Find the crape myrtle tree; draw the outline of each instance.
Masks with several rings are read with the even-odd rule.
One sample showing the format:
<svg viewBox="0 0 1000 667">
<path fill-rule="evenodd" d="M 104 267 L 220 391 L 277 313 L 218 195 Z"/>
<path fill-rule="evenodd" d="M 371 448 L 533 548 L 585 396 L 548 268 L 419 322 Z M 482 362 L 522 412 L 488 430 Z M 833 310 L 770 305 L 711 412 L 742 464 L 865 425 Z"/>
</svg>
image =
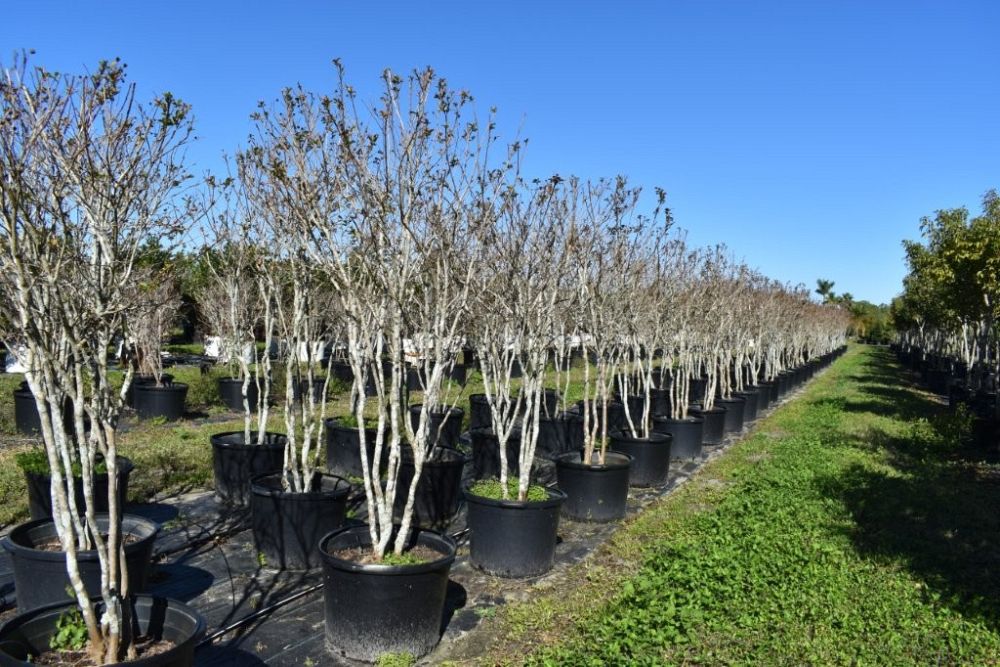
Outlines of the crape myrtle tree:
<svg viewBox="0 0 1000 667">
<path fill-rule="evenodd" d="M 594 364 L 583 364 L 583 382 L 584 462 L 604 465 L 608 442 L 608 409 L 620 360 L 622 322 L 628 307 L 624 302 L 634 297 L 630 290 L 638 246 L 631 228 L 624 224 L 629 221 L 638 202 L 639 189 L 629 187 L 624 177 L 618 177 L 613 181 L 603 180 L 585 183 L 570 180 L 571 214 L 568 238 L 570 259 L 569 264 L 573 269 L 576 294 L 576 326 L 581 332 L 581 347 L 585 358 L 592 358 Z"/>
<path fill-rule="evenodd" d="M 567 266 L 566 241 L 567 209 L 563 182 L 558 176 L 541 183 L 527 184 L 518 179 L 504 192 L 493 225 L 485 230 L 482 257 L 470 310 L 471 326 L 495 435 L 499 444 L 501 493 L 504 500 L 509 498 L 510 461 L 507 456 L 507 444 L 515 430 L 519 432 L 517 500 L 526 500 L 539 432 L 539 421 L 545 408 L 544 397 L 550 350 L 555 346 L 559 335 L 565 297 L 560 289 Z M 516 364 L 521 368 L 520 391 L 514 393 L 511 386 Z"/>
<path fill-rule="evenodd" d="M 669 383 L 671 418 L 676 420 L 688 418 L 691 379 L 700 373 L 699 339 L 696 326 L 701 313 L 700 289 L 697 281 L 700 253 L 687 247 L 684 239 L 676 239 L 672 255 L 677 259 L 674 274 L 676 295 L 670 308 L 662 314 L 668 321 L 666 327 L 671 336 L 667 341 L 667 351 L 673 356 L 666 358 L 661 368 L 661 378 L 666 375 L 661 384 Z"/>
<path fill-rule="evenodd" d="M 419 478 L 437 440 L 430 431 L 432 413 L 450 408 L 444 385 L 460 350 L 460 326 L 467 315 L 474 274 L 479 268 L 484 230 L 492 224 L 512 168 L 516 146 L 495 156 L 490 149 L 497 143 L 493 118 L 478 119 L 469 93 L 453 90 L 430 69 L 418 71 L 404 79 L 386 70 L 381 100 L 371 109 L 359 102 L 338 61 L 339 85 L 331 96 L 317 96 L 299 88 L 286 91 L 278 108 L 258 112 L 255 145 L 250 151 L 269 201 L 277 202 L 314 265 L 324 273 L 338 299 L 343 317 L 348 359 L 354 375 L 352 392 L 362 452 L 366 451 L 365 417 L 374 414 L 376 438 L 373 458 L 361 457 L 373 554 L 380 559 L 390 549 L 399 554 L 406 548 Z M 408 417 L 406 352 L 419 364 L 423 406 L 415 425 Z M 404 457 L 415 471 L 409 489 L 398 488 L 397 480 Z M 393 512 L 399 493 L 407 499 L 397 528 Z M 365 385 L 370 379 L 375 396 L 366 397 Z M 382 452 L 388 449 L 387 470 L 382 470 Z"/>
<path fill-rule="evenodd" d="M 674 307 L 679 283 L 676 273 L 677 245 L 668 235 L 672 221 L 669 212 L 664 209 L 665 192 L 658 189 L 658 204 L 652 220 L 640 219 L 634 231 L 637 248 L 633 267 L 625 279 L 617 350 L 622 370 L 617 376 L 617 389 L 624 402 L 626 427 L 633 437 L 646 438 L 652 430 L 653 408 L 653 389 L 659 385 L 657 374 L 661 371 L 659 364 L 669 365 L 673 358 L 664 350 L 672 337 L 670 313 Z M 665 219 L 659 224 L 658 218 L 661 211 L 665 211 Z M 630 395 L 642 399 L 635 403 L 629 400 Z"/>
<path fill-rule="evenodd" d="M 163 386 L 163 365 L 162 348 L 175 324 L 181 305 L 181 296 L 170 266 L 152 266 L 147 264 L 137 267 L 132 285 L 134 292 L 130 300 L 139 305 L 135 312 L 130 329 L 130 337 L 134 346 L 134 360 L 139 374 L 153 379 L 156 386 Z"/>
<path fill-rule="evenodd" d="M 145 295 L 134 285 L 143 244 L 167 242 L 185 227 L 190 212 L 182 192 L 188 179 L 181 157 L 192 132 L 189 108 L 167 93 L 148 102 L 139 101 L 121 63 L 103 61 L 88 75 L 63 75 L 32 66 L 24 55 L 2 73 L 0 98 L 0 285 L 16 339 L 25 346 L 26 379 L 36 400 L 51 477 L 53 515 L 72 590 L 87 629 L 89 657 L 98 665 L 135 658 L 117 483 L 117 426 L 133 371 L 125 369 L 123 385 L 113 381 L 108 359 L 113 340 L 129 332 Z M 76 561 L 78 551 L 95 549 L 101 565 L 100 613 L 85 589 Z M 107 466 L 108 525 L 98 523 L 93 476 L 100 457 Z M 77 507 L 72 489 L 76 465 L 83 480 L 84 507 Z M 61 413 L 68 398 L 72 406 L 72 418 L 65 422 Z"/>
<path fill-rule="evenodd" d="M 265 442 L 271 387 L 272 360 L 269 352 L 274 339 L 274 303 L 268 277 L 261 271 L 265 257 L 266 228 L 250 209 L 237 181 L 228 178 L 221 181 L 210 176 L 206 181 L 206 196 L 203 202 L 208 239 L 202 251 L 202 263 L 206 268 L 206 278 L 195 294 L 201 312 L 211 331 L 220 337 L 220 360 L 228 364 L 234 378 L 243 380 L 241 390 L 244 410 L 244 444 L 251 444 L 255 432 L 257 445 Z M 258 333 L 263 335 L 264 354 L 257 355 L 256 344 Z M 251 405 L 249 399 L 251 385 L 256 387 L 257 404 Z"/>
<path fill-rule="evenodd" d="M 722 383 L 728 381 L 723 376 L 729 373 L 723 362 L 730 344 L 734 317 L 733 305 L 734 295 L 731 290 L 731 261 L 724 246 L 716 246 L 702 251 L 698 281 L 698 315 L 694 321 L 693 334 L 697 341 L 696 346 L 700 360 L 699 364 L 706 378 L 702 407 L 705 411 L 713 409 L 717 393 L 723 393 Z"/>
</svg>

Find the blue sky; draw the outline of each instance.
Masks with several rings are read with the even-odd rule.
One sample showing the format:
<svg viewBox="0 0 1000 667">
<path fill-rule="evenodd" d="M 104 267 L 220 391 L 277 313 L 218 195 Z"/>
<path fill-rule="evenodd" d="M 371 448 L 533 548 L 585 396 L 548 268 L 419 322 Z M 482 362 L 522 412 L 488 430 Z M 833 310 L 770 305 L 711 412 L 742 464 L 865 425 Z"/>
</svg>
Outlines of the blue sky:
<svg viewBox="0 0 1000 667">
<path fill-rule="evenodd" d="M 940 208 L 964 205 L 976 210 L 983 191 L 1000 184 L 1000 45 L 994 30 L 1000 22 L 1000 2 L 855 1 L 517 2 L 365 2 L 182 0 L 173 2 L 25 0 L 5 3 L 0 24 L 0 50 L 6 63 L 15 49 L 34 48 L 39 65 L 74 72 L 103 58 L 122 57 L 143 94 L 168 89 L 194 105 L 200 142 L 189 152 L 199 171 L 219 168 L 221 154 L 243 143 L 256 100 L 274 98 L 283 86 L 299 82 L 320 91 L 333 88 L 332 57 L 342 57 L 352 82 L 363 92 L 374 91 L 382 68 L 404 71 L 431 64 L 455 86 L 470 89 L 483 109 L 497 105 L 504 134 L 530 138 L 526 166 L 533 174 L 628 175 L 635 185 L 665 187 L 678 224 L 699 244 L 725 242 L 739 256 L 775 278 L 812 285 L 819 276 L 836 281 L 835 289 L 878 302 L 897 294 L 904 271 L 900 239 L 917 237 L 919 217 Z"/>
</svg>

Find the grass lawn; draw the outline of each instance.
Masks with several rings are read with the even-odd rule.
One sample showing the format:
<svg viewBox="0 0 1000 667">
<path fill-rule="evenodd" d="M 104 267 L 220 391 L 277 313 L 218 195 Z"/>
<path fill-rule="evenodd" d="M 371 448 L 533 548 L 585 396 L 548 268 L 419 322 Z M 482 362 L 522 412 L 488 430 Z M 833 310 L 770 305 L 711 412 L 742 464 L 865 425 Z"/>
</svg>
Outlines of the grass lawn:
<svg viewBox="0 0 1000 667">
<path fill-rule="evenodd" d="M 855 346 L 800 397 L 758 424 L 754 435 L 708 466 L 689 483 L 624 526 L 612 540 L 570 574 L 573 583 L 530 602 L 513 604 L 485 624 L 494 639 L 483 663 L 567 665 L 755 664 L 1000 664 L 1000 469 L 965 442 L 969 424 L 919 390 L 885 349 Z"/>
</svg>

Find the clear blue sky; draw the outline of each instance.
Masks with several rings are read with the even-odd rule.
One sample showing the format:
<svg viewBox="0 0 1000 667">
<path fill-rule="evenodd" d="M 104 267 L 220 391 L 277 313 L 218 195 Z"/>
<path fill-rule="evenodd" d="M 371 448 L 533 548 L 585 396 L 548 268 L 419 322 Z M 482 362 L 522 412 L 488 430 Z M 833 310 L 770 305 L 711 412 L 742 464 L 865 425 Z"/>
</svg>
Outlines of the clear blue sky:
<svg viewBox="0 0 1000 667">
<path fill-rule="evenodd" d="M 232 152 L 246 137 L 253 104 L 298 81 L 318 90 L 333 87 L 331 59 L 341 56 L 356 87 L 372 92 L 383 67 L 404 71 L 430 64 L 457 86 L 471 90 L 483 108 L 498 105 L 507 137 L 518 131 L 530 139 L 527 168 L 537 174 L 628 175 L 634 184 L 665 187 L 677 221 L 697 244 L 726 242 L 737 254 L 773 277 L 812 285 L 818 276 L 836 281 L 835 289 L 878 302 L 892 298 L 904 272 L 900 239 L 918 236 L 918 218 L 939 208 L 966 205 L 975 210 L 984 190 L 1000 185 L 1000 2 L 842 0 L 633 2 L 477 2 L 161 1 L 56 2 L 20 0 L 0 8 L 0 50 L 6 63 L 15 49 L 36 48 L 36 62 L 51 68 L 76 71 L 102 58 L 121 57 L 143 93 L 168 89 L 194 105 L 200 142 L 190 153 L 200 170 L 219 168 L 222 151 Z"/>
</svg>

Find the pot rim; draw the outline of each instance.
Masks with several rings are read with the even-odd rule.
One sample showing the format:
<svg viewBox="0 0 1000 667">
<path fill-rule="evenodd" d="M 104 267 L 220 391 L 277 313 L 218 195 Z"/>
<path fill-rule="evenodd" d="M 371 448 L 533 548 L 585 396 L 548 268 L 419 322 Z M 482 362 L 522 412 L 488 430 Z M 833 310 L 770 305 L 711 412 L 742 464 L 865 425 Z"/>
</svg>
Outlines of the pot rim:
<svg viewBox="0 0 1000 667">
<path fill-rule="evenodd" d="M 609 437 L 612 443 L 612 448 L 614 441 L 618 440 L 624 444 L 639 444 L 662 445 L 666 443 L 672 442 L 673 438 L 671 434 L 662 433 L 651 431 L 647 437 L 641 438 L 627 433 L 622 429 L 617 431 L 609 432 Z M 609 449 L 609 452 L 615 450 Z"/>
<path fill-rule="evenodd" d="M 443 409 L 432 410 L 430 414 L 434 416 L 442 416 L 446 414 L 449 416 L 455 416 L 456 414 L 460 414 L 464 415 L 464 409 L 456 405 Z M 409 405 L 409 412 L 419 415 L 421 413 L 424 404 L 419 403 Z"/>
<path fill-rule="evenodd" d="M 630 467 L 633 457 L 626 453 L 608 449 L 606 453 L 607 456 L 605 464 L 587 464 L 582 461 L 583 449 L 564 453 L 555 458 L 557 466 L 561 465 L 575 469 L 581 469 L 597 471 L 604 471 L 626 469 Z M 619 457 L 626 461 L 611 462 L 610 457 Z"/>
<path fill-rule="evenodd" d="M 207 630 L 207 623 L 203 614 L 190 605 L 175 599 L 159 595 L 144 593 L 130 594 L 134 608 L 140 600 L 162 601 L 166 603 L 167 609 L 171 609 L 188 617 L 196 623 L 192 632 L 178 641 L 174 641 L 174 646 L 169 650 L 174 650 L 189 642 L 199 642 Z M 0 625 L 0 637 L 5 634 L 41 616 L 59 610 L 61 616 L 61 610 L 78 606 L 76 600 L 68 600 L 49 604 L 18 613 Z M 98 609 L 103 608 L 103 601 L 98 597 L 92 601 Z M 60 616 L 53 614 L 53 625 Z M 135 664 L 127 661 L 119 664 Z"/>
<path fill-rule="evenodd" d="M 26 522 L 16 525 L 0 542 L 3 549 L 12 555 L 19 554 L 33 560 L 66 562 L 66 552 L 61 550 L 56 551 L 42 550 L 21 544 L 15 540 L 35 528 L 49 524 L 53 525 L 53 533 L 57 535 L 54 530 L 55 522 L 53 518 L 49 517 Z M 156 539 L 162 527 L 159 523 L 138 515 L 126 513 L 122 515 L 123 528 L 126 520 L 130 521 L 134 524 L 144 525 L 150 530 L 149 534 L 130 544 L 124 545 L 124 550 L 127 554 L 139 551 L 145 547 L 147 543 Z M 96 549 L 77 551 L 77 561 L 98 560 L 98 553 Z M 98 520 L 109 517 L 107 513 L 97 513 Z"/>
<path fill-rule="evenodd" d="M 544 487 L 549 496 L 546 500 L 534 501 L 525 501 L 494 499 L 472 493 L 469 488 L 475 483 L 475 481 L 462 485 L 462 493 L 467 502 L 494 507 L 513 510 L 527 510 L 544 509 L 561 506 L 567 497 L 566 493 L 555 487 Z"/>
<path fill-rule="evenodd" d="M 353 487 L 349 481 L 338 475 L 318 471 L 314 474 L 321 478 L 331 478 L 337 480 L 335 487 L 329 490 L 298 492 L 286 491 L 280 488 L 273 489 L 262 486 L 261 482 L 267 478 L 280 477 L 284 474 L 280 471 L 263 473 L 252 477 L 250 481 L 251 495 L 278 498 L 287 501 L 307 501 L 328 499 L 333 500 L 345 499 L 350 493 Z M 345 486 L 341 487 L 341 481 Z"/>
<path fill-rule="evenodd" d="M 364 524 L 359 526 L 345 526 L 326 534 L 320 539 L 318 547 L 321 558 L 326 565 L 342 571 L 367 575 L 383 575 L 387 576 L 414 575 L 432 572 L 446 567 L 450 568 L 456 557 L 457 547 L 453 539 L 448 535 L 425 529 L 419 529 L 415 532 L 417 541 L 422 536 L 427 536 L 433 541 L 439 541 L 439 546 L 446 547 L 448 551 L 435 560 L 425 563 L 404 565 L 363 564 L 335 557 L 327 551 L 327 546 L 330 541 L 344 534 L 352 532 L 361 536 L 363 542 L 357 546 L 370 547 L 369 525 Z"/>
<path fill-rule="evenodd" d="M 678 419 L 667 417 L 653 417 L 654 423 L 658 421 L 662 423 L 687 424 L 703 423 L 706 420 L 702 417 L 690 415 L 686 417 Z"/>
<path fill-rule="evenodd" d="M 713 405 L 713 407 L 709 409 L 700 408 L 692 409 L 696 412 L 707 414 L 712 414 L 725 413 L 727 409 L 723 406 Z"/>
<path fill-rule="evenodd" d="M 212 434 L 210 437 L 210 444 L 214 447 L 225 449 L 246 449 L 253 448 L 274 449 L 279 448 L 284 449 L 287 443 L 265 443 L 260 445 L 253 443 L 249 444 L 244 442 L 239 443 L 233 442 L 225 442 L 218 439 L 220 438 L 232 435 L 244 436 L 244 431 L 229 431 Z M 265 436 L 279 436 L 287 439 L 287 435 L 283 433 L 265 431 Z M 258 431 L 251 431 L 252 436 Z"/>
<path fill-rule="evenodd" d="M 188 387 L 188 383 L 174 382 L 161 386 L 157 386 L 154 384 L 133 384 L 132 386 L 136 392 L 155 392 L 178 393 L 182 391 L 187 391 Z"/>
</svg>

